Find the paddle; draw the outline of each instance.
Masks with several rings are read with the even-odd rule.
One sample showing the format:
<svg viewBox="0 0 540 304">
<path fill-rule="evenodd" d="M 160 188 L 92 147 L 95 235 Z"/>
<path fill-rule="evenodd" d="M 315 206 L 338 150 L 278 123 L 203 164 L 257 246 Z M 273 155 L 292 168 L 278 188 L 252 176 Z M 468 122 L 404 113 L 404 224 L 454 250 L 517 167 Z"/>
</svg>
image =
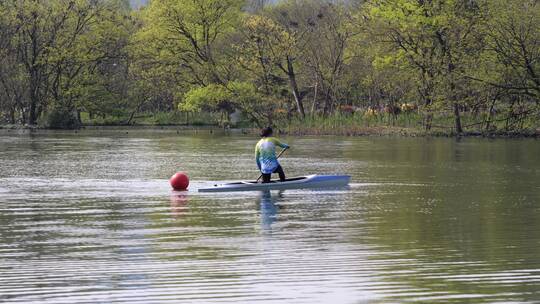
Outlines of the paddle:
<svg viewBox="0 0 540 304">
<path fill-rule="evenodd" d="M 288 148 L 289 147 L 285 148 L 280 152 L 276 158 L 276 159 L 280 159 L 279 158 Z M 262 178 L 263 174 L 262 174 L 257 178 L 256 183 L 258 183 L 261 178 Z"/>
</svg>

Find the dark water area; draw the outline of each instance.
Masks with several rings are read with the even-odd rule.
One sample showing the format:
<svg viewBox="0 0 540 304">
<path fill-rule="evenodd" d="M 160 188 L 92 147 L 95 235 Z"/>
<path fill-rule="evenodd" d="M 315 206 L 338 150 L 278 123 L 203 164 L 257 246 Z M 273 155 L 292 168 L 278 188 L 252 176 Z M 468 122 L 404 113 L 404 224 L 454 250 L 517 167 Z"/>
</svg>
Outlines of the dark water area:
<svg viewBox="0 0 540 304">
<path fill-rule="evenodd" d="M 348 174 L 353 177 L 350 189 L 304 190 L 231 193 L 198 193 L 197 189 L 222 181 L 256 179 L 258 175 L 252 153 L 257 138 L 239 134 L 219 134 L 202 131 L 96 129 L 71 132 L 0 133 L 0 303 L 206 303 L 210 302 L 259 303 L 540 303 L 540 141 L 532 139 L 488 139 L 332 137 L 283 137 L 293 147 L 283 155 L 281 163 L 289 176 L 312 174 Z M 180 169 L 189 173 L 191 183 L 188 192 L 172 192 L 167 179 Z"/>
</svg>

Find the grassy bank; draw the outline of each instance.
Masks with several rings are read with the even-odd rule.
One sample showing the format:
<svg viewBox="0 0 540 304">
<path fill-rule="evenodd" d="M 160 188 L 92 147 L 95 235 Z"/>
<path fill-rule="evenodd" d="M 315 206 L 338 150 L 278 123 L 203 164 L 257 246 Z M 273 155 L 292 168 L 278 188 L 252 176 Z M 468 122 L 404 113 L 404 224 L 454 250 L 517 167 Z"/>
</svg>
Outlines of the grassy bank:
<svg viewBox="0 0 540 304">
<path fill-rule="evenodd" d="M 352 114 L 337 114 L 327 117 L 307 117 L 303 120 L 295 119 L 285 123 L 279 128 L 281 132 L 292 135 L 334 135 L 357 136 L 383 136 L 387 135 L 408 136 L 455 136 L 454 119 L 450 116 L 443 116 L 433 117 L 432 128 L 428 131 L 423 127 L 421 115 L 415 113 L 403 114 L 395 116 L 389 114 L 368 117 Z M 531 118 L 518 123 L 497 117 L 492 119 L 489 131 L 485 130 L 486 123 L 478 123 L 479 118 L 468 115 L 463 115 L 462 122 L 464 131 L 461 135 L 466 136 L 524 137 L 540 137 L 540 122 Z"/>
<path fill-rule="evenodd" d="M 309 116 L 302 120 L 296 118 L 274 122 L 279 133 L 293 135 L 324 135 L 357 136 L 455 136 L 454 120 L 451 115 L 433 117 L 431 130 L 426 131 L 422 123 L 423 117 L 416 113 L 408 113 L 395 116 L 387 114 L 372 116 L 337 113 L 327 117 L 317 116 Z M 210 113 L 161 112 L 163 113 L 141 113 L 130 118 L 128 115 L 99 117 L 91 117 L 86 113 L 81 113 L 82 127 L 101 126 L 178 126 L 193 128 L 223 128 L 223 124 L 228 128 L 242 129 L 244 133 L 258 134 L 258 128 L 245 119 L 236 124 L 222 123 L 220 114 Z M 516 137 L 540 137 L 540 121 L 531 117 L 525 120 L 517 121 L 508 120 L 501 116 L 492 118 L 488 132 L 486 128 L 485 118 L 468 115 L 463 115 L 462 120 L 464 131 L 461 136 Z M 0 125 L 0 129 L 48 129 L 46 123 L 35 126 L 7 125 Z"/>
<path fill-rule="evenodd" d="M 212 113 L 207 113 L 203 112 L 199 113 L 163 112 L 153 113 L 139 113 L 130 118 L 130 115 L 108 116 L 103 117 L 99 116 L 90 117 L 88 113 L 83 112 L 81 115 L 81 119 L 83 126 L 123 126 L 128 125 L 151 126 L 167 126 L 182 125 L 199 126 L 218 125 L 219 115 Z"/>
<path fill-rule="evenodd" d="M 212 113 L 191 113 L 169 112 L 147 113 L 138 113 L 132 117 L 128 114 L 112 115 L 101 116 L 97 115 L 91 116 L 85 112 L 80 113 L 80 122 L 76 126 L 85 127 L 118 126 L 118 127 L 141 126 L 188 126 L 192 127 L 205 126 L 219 126 L 219 115 Z M 59 127 L 54 125 L 51 121 L 49 114 L 44 114 L 38 121 L 37 125 L 30 126 L 25 124 L 10 124 L 0 122 L 0 129 L 62 129 L 64 125 L 60 120 Z"/>
</svg>

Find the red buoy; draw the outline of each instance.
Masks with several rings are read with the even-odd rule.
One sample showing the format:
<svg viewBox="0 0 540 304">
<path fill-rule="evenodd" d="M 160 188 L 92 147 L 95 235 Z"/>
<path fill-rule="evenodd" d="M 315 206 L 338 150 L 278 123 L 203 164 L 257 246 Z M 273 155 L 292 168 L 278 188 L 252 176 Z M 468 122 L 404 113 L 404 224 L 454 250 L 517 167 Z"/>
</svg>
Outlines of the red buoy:
<svg viewBox="0 0 540 304">
<path fill-rule="evenodd" d="M 169 181 L 171 186 L 175 190 L 186 190 L 188 187 L 189 183 L 189 179 L 186 173 L 182 172 L 178 172 L 172 176 Z"/>
</svg>

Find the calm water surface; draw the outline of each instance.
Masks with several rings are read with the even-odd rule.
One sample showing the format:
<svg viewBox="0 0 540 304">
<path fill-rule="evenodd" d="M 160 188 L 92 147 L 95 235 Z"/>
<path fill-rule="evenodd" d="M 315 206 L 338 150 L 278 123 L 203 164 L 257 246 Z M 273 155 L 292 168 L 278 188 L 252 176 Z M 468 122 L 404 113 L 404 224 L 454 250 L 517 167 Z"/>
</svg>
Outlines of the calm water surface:
<svg viewBox="0 0 540 304">
<path fill-rule="evenodd" d="M 137 303 L 206 303 L 210 302 L 261 303 L 395 303 L 411 302 L 432 303 L 529 303 L 540 302 L 540 141 L 534 140 L 436 139 L 388 138 L 284 137 L 293 148 L 284 154 L 282 164 L 289 176 L 313 173 L 351 174 L 353 183 L 349 189 L 316 191 L 301 190 L 261 193 L 199 194 L 196 189 L 223 180 L 252 179 L 258 177 L 253 158 L 253 147 L 257 138 L 236 134 L 224 136 L 206 131 L 131 130 L 87 130 L 79 132 L 0 133 L 0 303 Z M 167 178 L 179 170 L 187 171 L 191 179 L 190 192 L 171 192 Z"/>
</svg>

